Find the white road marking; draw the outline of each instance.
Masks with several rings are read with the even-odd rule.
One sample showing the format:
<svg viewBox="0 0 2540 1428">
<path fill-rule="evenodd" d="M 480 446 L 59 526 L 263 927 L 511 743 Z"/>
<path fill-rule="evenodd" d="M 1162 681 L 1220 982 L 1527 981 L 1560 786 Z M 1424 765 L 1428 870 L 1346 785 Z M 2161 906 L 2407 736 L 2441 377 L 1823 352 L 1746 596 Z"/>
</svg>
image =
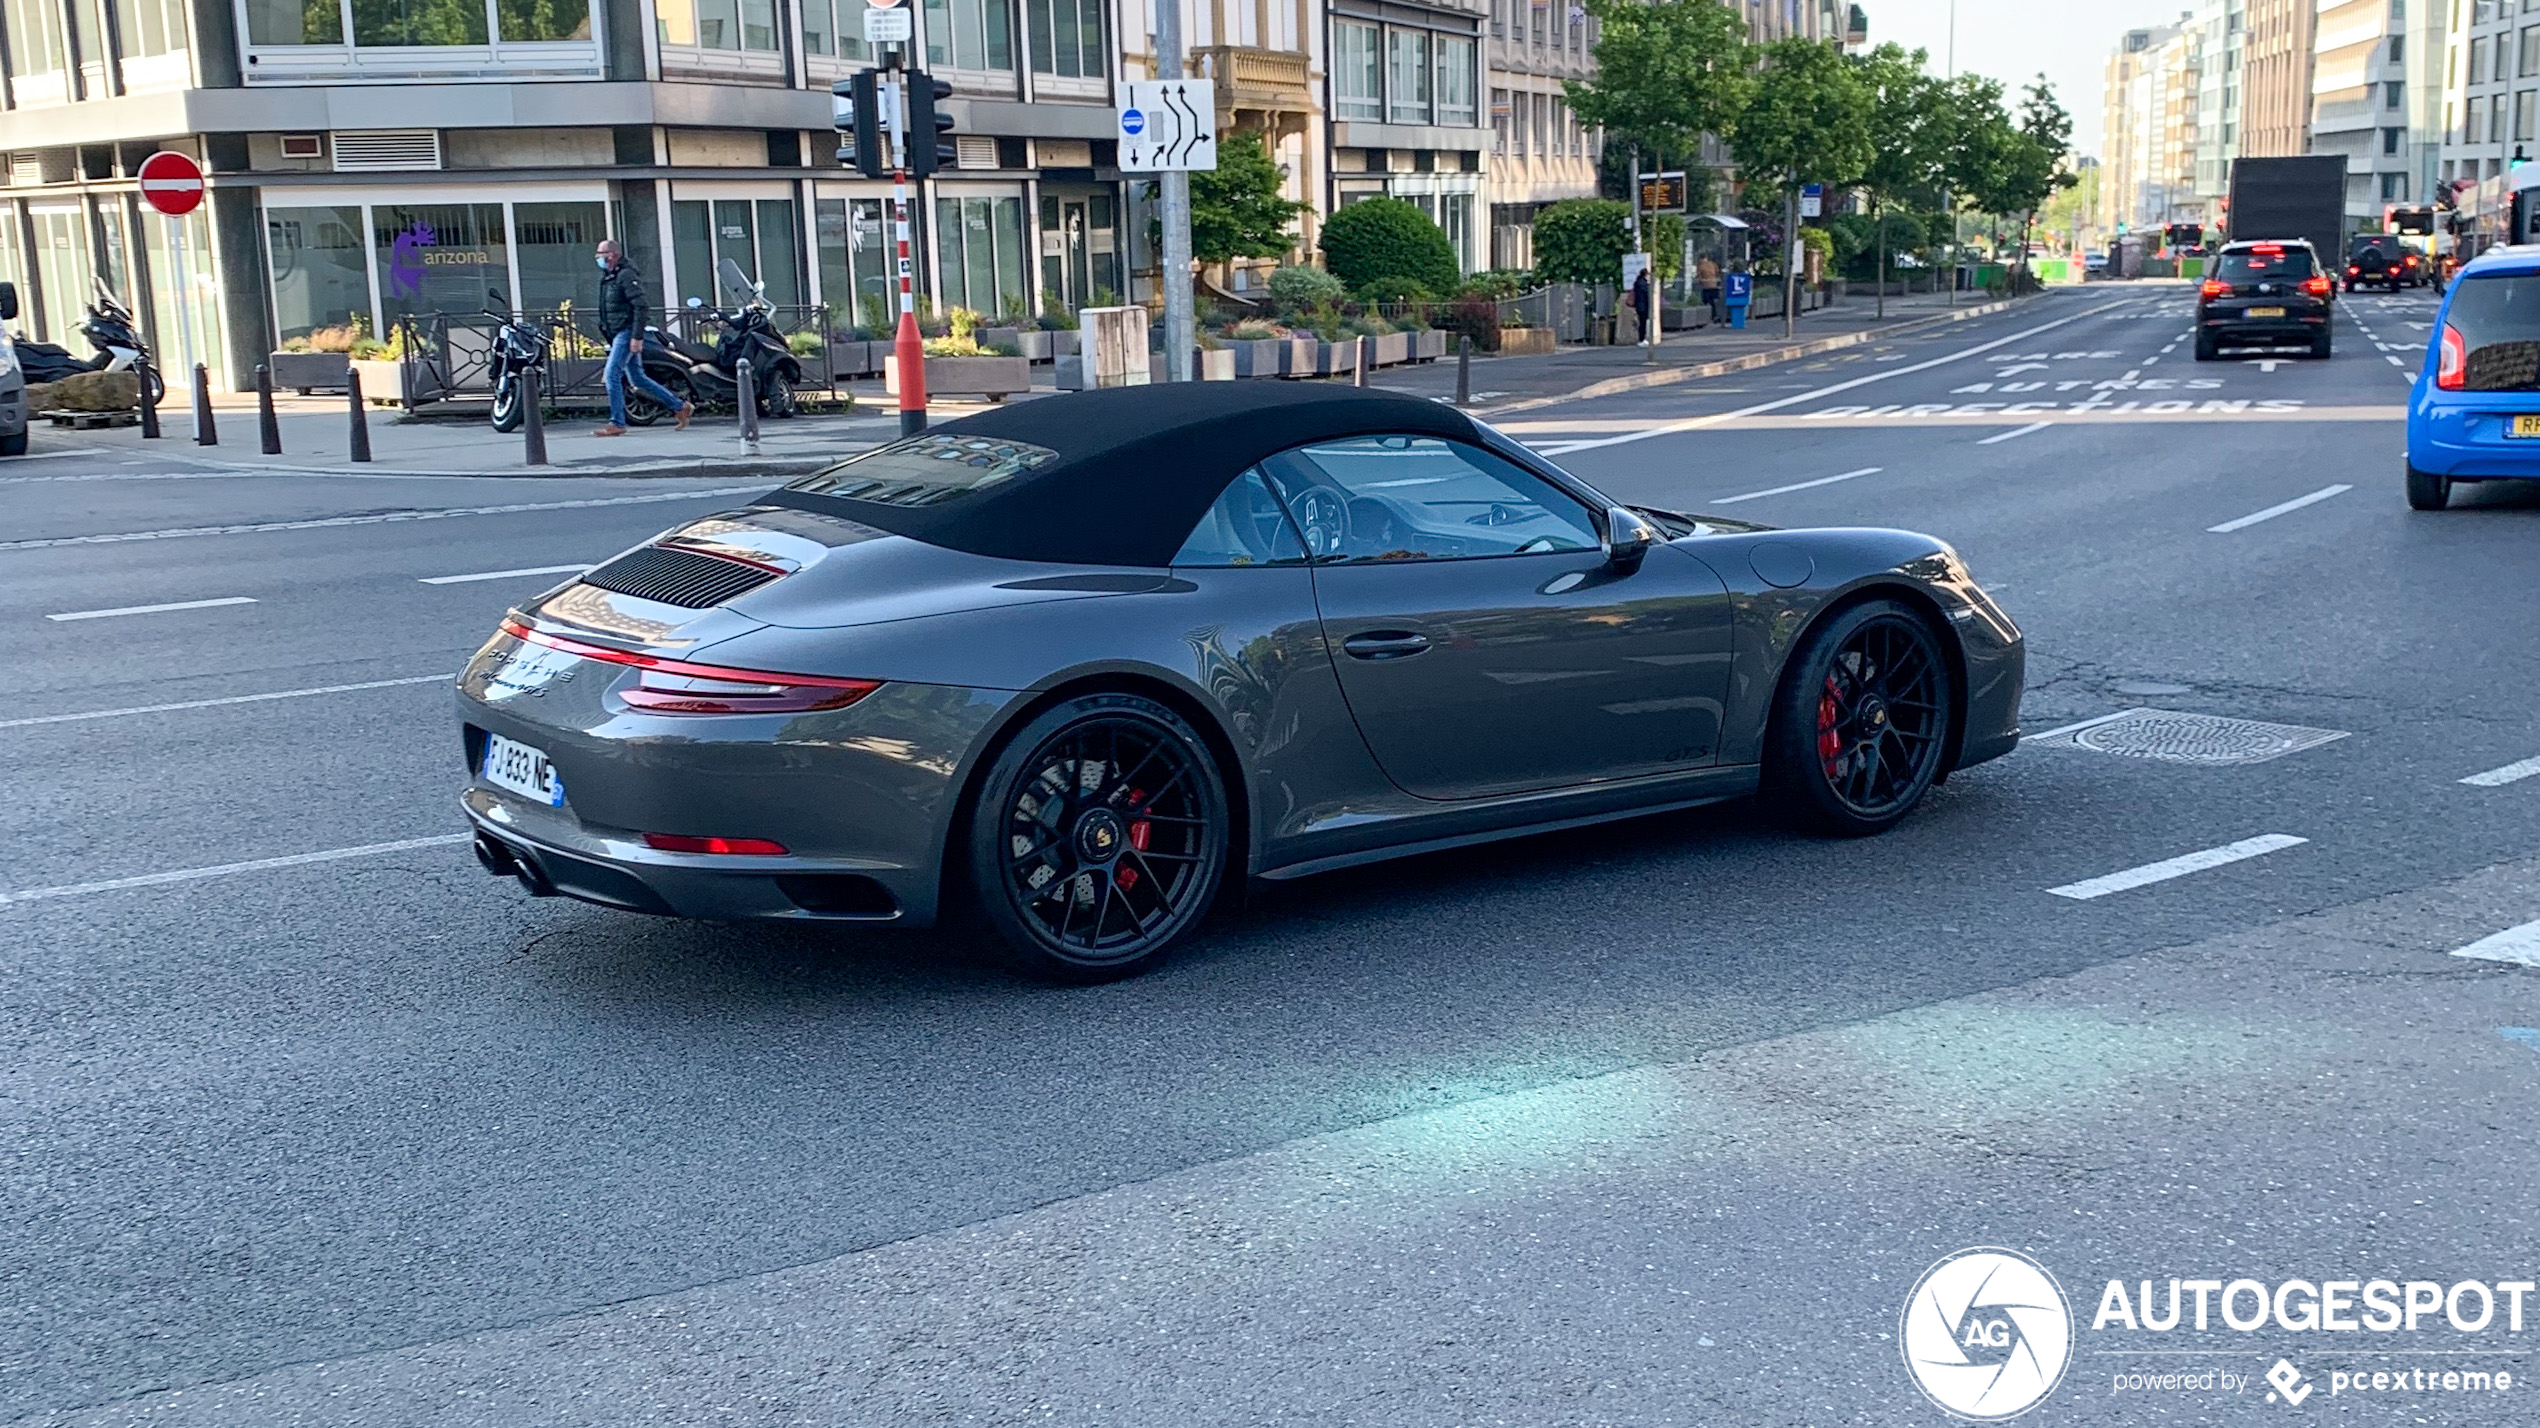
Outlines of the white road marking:
<svg viewBox="0 0 2540 1428">
<path fill-rule="evenodd" d="M 2209 528 L 2209 533 L 2230 533 L 2334 497 L 2352 489 L 2351 484 L 2336 484 L 2294 499 Z"/>
<path fill-rule="evenodd" d="M 329 528 L 559 510 L 625 506 L 765 493 L 782 483 L 773 479 L 753 484 L 614 497 L 472 507 L 419 510 L 299 520 L 0 541 L 0 551 Z"/>
<path fill-rule="evenodd" d="M 2540 755 L 2457 780 L 2460 784 L 2479 787 L 2497 787 L 2506 785 L 2540 774 Z"/>
<path fill-rule="evenodd" d="M 292 698 L 433 683 L 449 683 L 455 680 L 456 674 L 439 674 L 243 695 L 54 715 L 23 717 L 0 720 L 0 729 L 121 717 L 262 702 Z"/>
<path fill-rule="evenodd" d="M 0 906 L 135 888 L 187 882 L 240 874 L 450 845 L 469 841 L 472 834 L 462 833 L 419 838 L 99 881 L 0 893 Z"/>
<path fill-rule="evenodd" d="M 1997 444 L 2047 428 L 2053 423 L 2040 421 L 1981 439 L 1975 444 Z"/>
<path fill-rule="evenodd" d="M 1817 399 L 1860 386 L 1933 368 L 2012 344 L 2126 304 L 2129 300 L 2106 304 L 1926 361 L 1876 372 L 1776 400 L 1727 412 L 1691 418 L 1604 438 L 1536 447 L 1545 456 L 1557 456 L 1583 450 L 1601 448 L 1702 429 L 1728 420 L 1757 415 Z"/>
<path fill-rule="evenodd" d="M 2540 967 L 2540 922 L 2531 922 L 2507 929 L 2453 950 L 2450 956 L 2504 962 L 2530 967 Z"/>
<path fill-rule="evenodd" d="M 2394 355 L 2388 355 L 2385 360 L 2395 367 L 2403 367 L 2405 365 L 2399 357 Z"/>
<path fill-rule="evenodd" d="M 2273 373 L 2281 359 L 2268 358 L 2256 360 L 2256 364 L 2263 373 Z"/>
<path fill-rule="evenodd" d="M 2306 843 L 2308 839 L 2282 834 L 2269 834 L 2144 865 L 2076 883 L 2048 889 L 2049 894 L 2077 900 L 2088 900 L 2226 865 Z"/>
<path fill-rule="evenodd" d="M 1832 476 L 1716 499 L 1708 504 L 1714 505 L 1734 503 L 1828 485 L 1880 472 L 1883 468 L 1871 467 Z"/>
<path fill-rule="evenodd" d="M 2146 711 L 2141 708 L 2131 708 L 2059 726 L 2035 733 L 2022 735 L 2022 742 L 2049 738 L 2072 733 L 2129 718 Z"/>
<path fill-rule="evenodd" d="M 585 572 L 595 567 L 587 564 L 562 565 L 420 578 L 419 583 L 442 585 L 488 581 L 533 576 Z"/>
<path fill-rule="evenodd" d="M 223 597 L 200 600 L 49 614 L 44 617 L 55 622 L 73 621 L 240 605 L 258 603 L 252 597 Z"/>
</svg>

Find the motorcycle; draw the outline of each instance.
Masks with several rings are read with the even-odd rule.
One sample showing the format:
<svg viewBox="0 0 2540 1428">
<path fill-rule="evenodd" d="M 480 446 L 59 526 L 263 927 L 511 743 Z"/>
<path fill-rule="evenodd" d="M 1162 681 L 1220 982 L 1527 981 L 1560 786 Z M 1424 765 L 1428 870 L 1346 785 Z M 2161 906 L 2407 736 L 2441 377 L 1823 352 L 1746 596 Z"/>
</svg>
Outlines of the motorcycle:
<svg viewBox="0 0 2540 1428">
<path fill-rule="evenodd" d="M 722 277 L 728 290 L 750 293 L 748 299 L 731 310 L 706 310 L 698 297 L 687 300 L 690 310 L 710 318 L 719 332 L 714 347 L 684 347 L 668 339 L 659 327 L 646 327 L 642 371 L 681 400 L 712 407 L 737 407 L 739 361 L 750 360 L 758 413 L 763 417 L 788 418 L 799 412 L 796 392 L 804 378 L 802 365 L 775 331 L 761 285 L 748 281 L 727 257 Z M 628 422 L 647 427 L 677 409 L 663 409 L 639 392 L 629 393 Z"/>
<path fill-rule="evenodd" d="M 164 382 L 141 336 L 135 318 L 99 281 L 94 285 L 95 298 L 86 308 L 86 317 L 81 330 L 98 352 L 88 370 L 121 371 L 138 369 L 139 380 L 145 385 L 147 403 L 156 407 L 164 398 Z"/>
<path fill-rule="evenodd" d="M 535 371 L 543 387 L 549 335 L 544 327 L 513 315 L 503 294 L 489 288 L 486 315 L 502 321 L 488 351 L 488 367 L 494 390 L 490 418 L 494 430 L 507 433 L 518 429 L 525 419 L 528 375 Z"/>
</svg>

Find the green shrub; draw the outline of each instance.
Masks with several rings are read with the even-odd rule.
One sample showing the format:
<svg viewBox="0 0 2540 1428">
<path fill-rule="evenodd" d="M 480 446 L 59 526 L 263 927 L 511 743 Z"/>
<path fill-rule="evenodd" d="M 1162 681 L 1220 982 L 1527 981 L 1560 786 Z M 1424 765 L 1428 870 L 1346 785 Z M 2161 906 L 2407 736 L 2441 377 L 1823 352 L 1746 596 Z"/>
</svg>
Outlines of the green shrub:
<svg viewBox="0 0 2540 1428">
<path fill-rule="evenodd" d="M 1490 269 L 1471 274 L 1457 291 L 1456 296 L 1501 300 L 1516 297 L 1528 287 L 1533 275 L 1528 269 Z"/>
<path fill-rule="evenodd" d="M 1238 341 L 1247 341 L 1275 339 L 1284 335 L 1277 327 L 1265 321 L 1252 319 L 1236 323 L 1227 330 L 1227 338 Z"/>
<path fill-rule="evenodd" d="M 1393 277 L 1373 281 L 1359 288 L 1356 295 L 1362 303 L 1414 303 L 1432 301 L 1435 295 L 1431 290 L 1416 281 L 1403 277 Z"/>
<path fill-rule="evenodd" d="M 1537 277 L 1541 280 L 1596 284 L 1620 282 L 1622 255 L 1631 250 L 1630 205 L 1618 200 L 1578 199 L 1554 203 L 1536 214 L 1533 227 Z"/>
<path fill-rule="evenodd" d="M 1456 255 L 1442 230 L 1415 206 L 1398 198 L 1376 197 L 1349 204 L 1324 221 L 1319 242 L 1331 273 L 1350 289 L 1363 289 L 1380 281 L 1409 281 L 1431 292 L 1450 291 L 1461 278 Z"/>
<path fill-rule="evenodd" d="M 1669 212 L 1645 214 L 1643 240 L 1661 280 L 1672 280 L 1682 275 L 1686 232 L 1685 215 Z"/>
<path fill-rule="evenodd" d="M 1452 334 L 1471 338 L 1475 349 L 1486 352 L 1497 350 L 1500 319 L 1497 302 L 1485 296 L 1467 296 L 1458 299 L 1447 308 L 1439 325 Z"/>
<path fill-rule="evenodd" d="M 1347 288 L 1340 280 L 1322 269 L 1303 266 L 1277 268 L 1271 275 L 1268 286 L 1274 306 L 1280 313 L 1292 316 L 1306 314 L 1325 304 L 1335 304 L 1347 296 Z"/>
</svg>

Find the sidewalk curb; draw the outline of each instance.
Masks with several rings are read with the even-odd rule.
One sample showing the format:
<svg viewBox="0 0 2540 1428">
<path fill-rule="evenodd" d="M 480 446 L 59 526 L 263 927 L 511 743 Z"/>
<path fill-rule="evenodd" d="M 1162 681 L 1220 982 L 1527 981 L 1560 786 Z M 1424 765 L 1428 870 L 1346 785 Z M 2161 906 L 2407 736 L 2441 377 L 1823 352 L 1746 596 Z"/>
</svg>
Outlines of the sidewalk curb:
<svg viewBox="0 0 2540 1428">
<path fill-rule="evenodd" d="M 1492 416 L 1725 375 L 1799 359 L 1923 329 L 1980 318 L 2008 310 L 2022 300 L 2014 297 L 1874 328 L 1767 349 L 1719 361 L 1600 380 L 1573 391 L 1473 409 L 1476 415 Z"/>
<path fill-rule="evenodd" d="M 466 479 L 663 479 L 749 477 L 791 478 L 835 465 L 841 454 L 831 453 L 814 456 L 788 457 L 674 458 L 602 469 L 555 466 L 475 469 L 389 469 L 380 465 L 328 467 L 225 461 L 186 456 L 166 458 L 214 470 L 281 476 Z"/>
</svg>

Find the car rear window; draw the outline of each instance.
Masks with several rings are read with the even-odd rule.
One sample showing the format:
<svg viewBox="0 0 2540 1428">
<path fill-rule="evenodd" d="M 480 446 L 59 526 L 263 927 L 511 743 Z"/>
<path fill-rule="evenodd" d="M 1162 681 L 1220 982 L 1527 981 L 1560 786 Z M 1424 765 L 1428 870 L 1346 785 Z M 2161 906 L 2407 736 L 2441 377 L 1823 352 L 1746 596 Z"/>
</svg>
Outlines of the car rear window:
<svg viewBox="0 0 2540 1428">
<path fill-rule="evenodd" d="M 2313 275 L 2313 258 L 2307 249 L 2289 248 L 2275 252 L 2243 251 L 2222 253 L 2217 276 L 2221 281 L 2236 283 L 2276 280 L 2301 280 Z"/>
<path fill-rule="evenodd" d="M 2444 321 L 2460 333 L 2466 355 L 2465 388 L 2486 391 L 2531 390 L 2540 386 L 2540 273 L 2469 277 L 2454 282 Z"/>
<path fill-rule="evenodd" d="M 927 506 L 990 487 L 1058 459 L 1059 453 L 1049 448 L 1017 441 L 945 433 L 913 437 L 863 453 L 791 484 L 787 490 L 897 506 Z"/>
</svg>

